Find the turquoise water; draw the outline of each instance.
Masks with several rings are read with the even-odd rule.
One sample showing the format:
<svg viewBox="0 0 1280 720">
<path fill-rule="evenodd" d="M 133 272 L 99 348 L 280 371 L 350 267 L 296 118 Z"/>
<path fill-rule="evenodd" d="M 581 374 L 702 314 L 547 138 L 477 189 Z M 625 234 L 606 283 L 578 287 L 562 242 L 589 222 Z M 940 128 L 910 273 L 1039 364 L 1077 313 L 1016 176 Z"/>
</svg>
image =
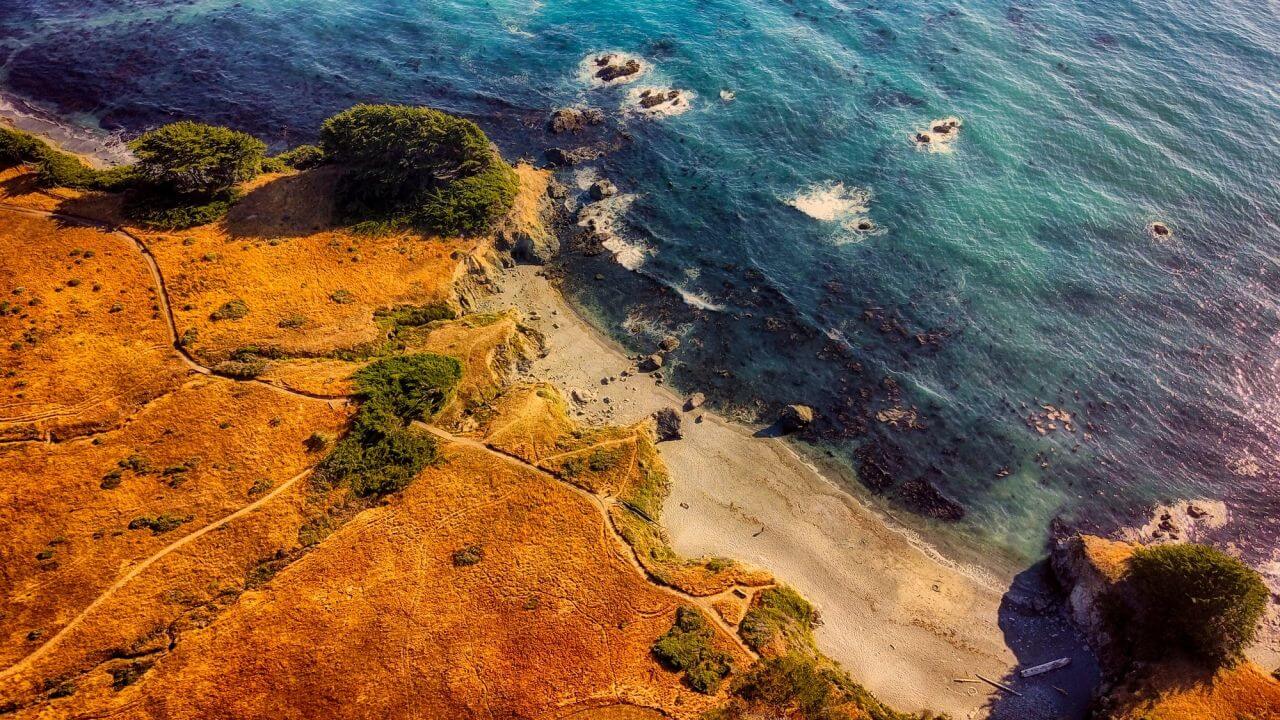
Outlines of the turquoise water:
<svg viewBox="0 0 1280 720">
<path fill-rule="evenodd" d="M 569 258 L 580 302 L 596 311 L 606 329 L 643 351 L 665 332 L 685 338 L 670 379 L 681 388 L 707 390 L 725 407 L 768 417 L 781 402 L 809 402 L 822 416 L 810 438 L 854 466 L 887 506 L 911 509 L 913 480 L 924 479 L 965 508 L 954 529 L 978 545 L 1033 559 L 1054 520 L 1107 531 L 1145 519 L 1154 503 L 1192 497 L 1223 499 L 1231 522 L 1207 536 L 1262 562 L 1271 558 L 1280 526 L 1277 401 L 1280 269 L 1280 21 L 1271 4 L 1254 2 L 1058 1 L 944 3 L 730 0 L 415 2 L 400 0 L 117 2 L 14 0 L 0 7 L 3 88 L 68 117 L 92 117 L 106 130 L 132 133 L 171 119 L 191 117 L 244 128 L 280 146 L 312 139 L 321 118 L 360 100 L 424 103 L 473 116 L 515 157 L 540 158 L 545 147 L 599 143 L 611 152 L 588 167 L 562 173 L 567 183 L 608 175 L 631 199 L 617 223 L 635 272 L 604 256 Z M 582 59 L 606 50 L 635 54 L 650 68 L 632 85 L 597 88 L 579 73 Z M 650 118 L 625 107 L 629 90 L 652 85 L 690 91 L 688 113 Z M 573 139 L 544 133 L 548 111 L 572 103 L 606 109 L 608 123 Z M 963 123 L 949 153 L 921 151 L 911 134 L 952 115 Z M 1039 434 L 1024 421 L 1046 403 L 1072 413 L 1074 429 Z M 895 427 L 876 418 L 893 407 L 915 415 L 917 429 Z M 1147 225 L 1168 222 L 1172 237 L 1154 238 Z"/>
</svg>

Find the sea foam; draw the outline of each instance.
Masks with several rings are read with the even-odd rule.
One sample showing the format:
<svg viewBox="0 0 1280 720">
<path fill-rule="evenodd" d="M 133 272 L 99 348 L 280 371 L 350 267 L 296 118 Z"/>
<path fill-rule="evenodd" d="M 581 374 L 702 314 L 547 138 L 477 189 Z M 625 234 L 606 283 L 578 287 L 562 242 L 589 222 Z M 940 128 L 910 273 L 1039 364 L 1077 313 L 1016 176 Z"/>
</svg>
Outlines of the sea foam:
<svg viewBox="0 0 1280 720">
<path fill-rule="evenodd" d="M 864 237 L 881 231 L 868 217 L 872 196 L 870 189 L 846 186 L 843 182 L 829 181 L 811 185 L 782 200 L 788 205 L 815 220 L 838 225 L 838 232 L 832 237 L 838 245 L 859 241 Z"/>
</svg>

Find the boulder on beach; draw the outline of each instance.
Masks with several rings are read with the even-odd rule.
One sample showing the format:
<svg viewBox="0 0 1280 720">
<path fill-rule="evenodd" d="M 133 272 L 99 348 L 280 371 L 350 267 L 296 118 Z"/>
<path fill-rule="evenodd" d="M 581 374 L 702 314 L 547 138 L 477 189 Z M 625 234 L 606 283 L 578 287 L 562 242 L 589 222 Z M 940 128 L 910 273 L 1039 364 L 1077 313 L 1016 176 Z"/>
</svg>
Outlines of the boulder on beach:
<svg viewBox="0 0 1280 720">
<path fill-rule="evenodd" d="M 602 179 L 593 183 L 589 189 L 589 195 L 594 201 L 599 201 L 617 194 L 617 188 L 609 179 Z"/>
<path fill-rule="evenodd" d="M 644 372 L 654 372 L 662 368 L 665 362 L 662 355 L 655 353 L 643 359 L 639 365 L 639 369 Z"/>
<path fill-rule="evenodd" d="M 681 429 L 682 420 L 679 414 L 672 408 L 664 408 L 652 414 L 656 424 L 657 438 L 659 442 L 678 440 L 683 437 Z"/>
<path fill-rule="evenodd" d="M 700 407 L 704 404 L 706 399 L 704 394 L 700 392 L 695 392 L 687 398 L 684 406 L 686 411 L 691 411 Z"/>
<path fill-rule="evenodd" d="M 664 352 L 671 352 L 680 347 L 680 340 L 674 336 L 665 336 L 658 347 Z"/>
<path fill-rule="evenodd" d="M 806 405 L 794 404 L 785 407 L 779 417 L 779 422 L 783 429 L 788 432 L 793 432 L 804 428 L 811 424 L 814 418 L 814 412 L 812 408 Z"/>
</svg>

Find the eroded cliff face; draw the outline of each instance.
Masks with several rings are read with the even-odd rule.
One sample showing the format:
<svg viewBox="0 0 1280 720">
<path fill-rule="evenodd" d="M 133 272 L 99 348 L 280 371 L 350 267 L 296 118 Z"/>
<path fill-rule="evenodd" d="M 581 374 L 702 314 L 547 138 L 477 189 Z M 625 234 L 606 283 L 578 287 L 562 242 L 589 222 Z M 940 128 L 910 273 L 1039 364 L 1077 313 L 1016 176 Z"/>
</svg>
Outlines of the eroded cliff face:
<svg viewBox="0 0 1280 720">
<path fill-rule="evenodd" d="M 1229 668 L 1207 668 L 1174 652 L 1157 660 L 1138 660 L 1131 654 L 1126 633 L 1126 618 L 1133 618 L 1141 607 L 1124 581 L 1129 560 L 1137 546 L 1098 537 L 1077 535 L 1059 540 L 1051 552 L 1051 565 L 1068 597 L 1069 614 L 1085 636 L 1101 665 L 1105 676 L 1094 703 L 1094 717 L 1115 720 L 1280 720 L 1280 684 L 1254 663 L 1246 661 Z"/>
</svg>

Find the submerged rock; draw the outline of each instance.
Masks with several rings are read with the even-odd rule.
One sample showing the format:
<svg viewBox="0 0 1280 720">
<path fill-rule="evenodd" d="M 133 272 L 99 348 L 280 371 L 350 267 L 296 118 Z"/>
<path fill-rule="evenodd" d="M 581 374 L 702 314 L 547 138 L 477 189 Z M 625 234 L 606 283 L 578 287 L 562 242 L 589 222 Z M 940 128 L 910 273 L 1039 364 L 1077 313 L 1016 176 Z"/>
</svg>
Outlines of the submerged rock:
<svg viewBox="0 0 1280 720">
<path fill-rule="evenodd" d="M 808 406 L 796 404 L 786 406 L 781 413 L 779 417 L 779 422 L 784 430 L 791 432 L 797 431 L 806 427 L 811 424 L 814 418 L 814 410 Z"/>
<path fill-rule="evenodd" d="M 903 484 L 897 492 L 902 503 L 919 514 L 941 520 L 954 522 L 963 518 L 965 514 L 964 507 L 944 494 L 926 478 L 922 477 Z"/>
<path fill-rule="evenodd" d="M 592 148 L 583 148 L 565 149 L 557 147 L 545 149 L 544 155 L 550 165 L 557 167 L 567 167 L 577 164 L 597 159 L 601 156 L 601 152 Z"/>
<path fill-rule="evenodd" d="M 576 132 L 580 131 L 589 125 L 598 125 L 603 123 L 604 115 L 601 110 L 594 108 L 575 108 L 570 107 L 558 109 L 553 113 L 549 122 L 549 128 L 552 133 Z"/>
<path fill-rule="evenodd" d="M 679 339 L 673 336 L 666 336 L 660 343 L 661 350 L 665 352 L 671 352 L 679 348 L 680 344 Z"/>
<path fill-rule="evenodd" d="M 658 442 L 678 440 L 683 437 L 681 429 L 682 420 L 679 414 L 672 408 L 664 408 L 654 413 L 653 417 L 656 424 Z"/>
</svg>

